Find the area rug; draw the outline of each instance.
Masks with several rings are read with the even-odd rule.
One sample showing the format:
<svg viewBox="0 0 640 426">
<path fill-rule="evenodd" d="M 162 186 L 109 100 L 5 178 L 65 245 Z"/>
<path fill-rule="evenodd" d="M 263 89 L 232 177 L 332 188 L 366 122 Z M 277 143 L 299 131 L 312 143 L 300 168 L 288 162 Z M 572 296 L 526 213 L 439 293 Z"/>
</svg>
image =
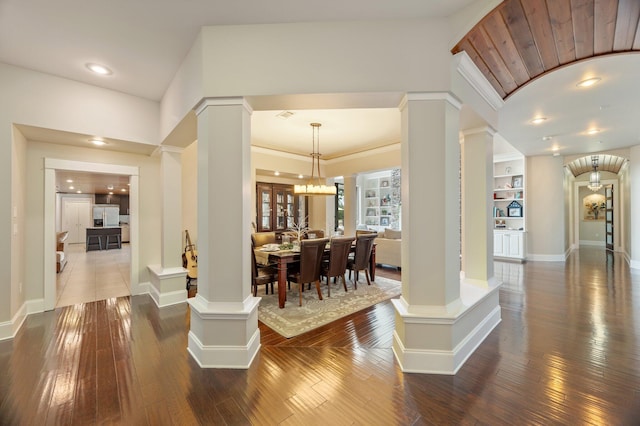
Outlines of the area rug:
<svg viewBox="0 0 640 426">
<path fill-rule="evenodd" d="M 298 286 L 292 283 L 291 289 L 287 293 L 287 301 L 284 309 L 278 309 L 278 294 L 261 295 L 262 299 L 259 306 L 259 320 L 281 335 L 287 338 L 296 336 L 376 304 L 382 301 L 390 299 L 401 294 L 401 282 L 381 277 L 376 277 L 369 287 L 364 280 L 358 283 L 358 289 L 354 291 L 352 282 L 348 279 L 347 286 L 349 291 L 345 292 L 341 281 L 337 284 L 331 283 L 331 297 L 327 297 L 327 285 L 323 282 L 322 287 L 324 300 L 318 300 L 317 292 L 314 286 L 310 290 L 304 289 L 302 306 L 299 306 Z"/>
</svg>

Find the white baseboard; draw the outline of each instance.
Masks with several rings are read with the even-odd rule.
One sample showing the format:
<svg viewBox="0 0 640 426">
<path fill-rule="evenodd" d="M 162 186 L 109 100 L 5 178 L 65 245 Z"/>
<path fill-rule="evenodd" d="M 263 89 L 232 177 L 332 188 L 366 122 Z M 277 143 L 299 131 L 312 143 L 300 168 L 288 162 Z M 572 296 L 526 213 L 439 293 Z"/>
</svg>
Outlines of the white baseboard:
<svg viewBox="0 0 640 426">
<path fill-rule="evenodd" d="M 238 345 L 234 346 L 218 345 L 204 345 L 191 330 L 188 335 L 188 351 L 201 368 L 218 368 L 241 369 L 248 369 L 261 348 L 260 337 L 260 330 L 256 329 L 247 345 L 242 346 Z"/>
<path fill-rule="evenodd" d="M 457 372 L 497 325 L 501 322 L 501 310 L 500 306 L 496 306 L 487 317 L 486 317 L 452 350 L 438 350 L 426 349 L 418 350 L 405 348 L 401 340 L 395 330 L 393 334 L 393 343 L 392 348 L 396 359 L 400 365 L 403 372 L 411 373 L 455 375 Z"/>
<path fill-rule="evenodd" d="M 10 321 L 0 322 L 0 340 L 4 340 L 14 338 L 16 334 L 24 322 L 28 314 L 27 309 L 27 305 L 25 302 L 18 310 Z"/>
<path fill-rule="evenodd" d="M 156 288 L 152 285 L 149 285 L 147 290 L 156 305 L 160 308 L 186 302 L 188 297 L 188 293 L 186 289 L 170 292 L 160 294 Z"/>
<path fill-rule="evenodd" d="M 528 254 L 527 259 L 531 261 L 556 262 L 562 262 L 566 261 L 569 252 L 565 253 L 566 254 L 550 255 Z"/>
<path fill-rule="evenodd" d="M 580 240 L 579 243 L 580 246 L 591 246 L 602 247 L 606 247 L 606 245 L 604 241 L 584 240 Z"/>
</svg>

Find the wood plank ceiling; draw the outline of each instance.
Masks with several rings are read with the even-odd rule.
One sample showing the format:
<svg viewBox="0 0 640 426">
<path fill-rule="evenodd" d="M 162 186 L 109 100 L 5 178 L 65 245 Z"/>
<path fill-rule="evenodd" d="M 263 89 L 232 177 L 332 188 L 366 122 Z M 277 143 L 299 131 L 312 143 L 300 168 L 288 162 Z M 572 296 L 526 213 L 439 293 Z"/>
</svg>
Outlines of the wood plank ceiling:
<svg viewBox="0 0 640 426">
<path fill-rule="evenodd" d="M 633 52 L 640 53 L 640 33 L 638 29 L 640 18 L 640 0 L 505 0 L 482 20 L 451 50 L 453 54 L 465 51 L 503 99 L 507 97 L 532 80 L 559 67 L 581 60 L 603 55 Z"/>
</svg>

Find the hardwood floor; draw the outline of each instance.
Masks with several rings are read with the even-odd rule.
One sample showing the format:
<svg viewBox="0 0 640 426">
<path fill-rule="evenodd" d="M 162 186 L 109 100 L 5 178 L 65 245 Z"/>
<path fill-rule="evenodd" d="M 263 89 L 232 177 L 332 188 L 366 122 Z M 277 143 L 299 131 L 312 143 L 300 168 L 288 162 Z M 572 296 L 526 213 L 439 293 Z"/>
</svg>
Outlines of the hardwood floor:
<svg viewBox="0 0 640 426">
<path fill-rule="evenodd" d="M 123 297 L 66 307 L 28 317 L 15 339 L 0 342 L 0 425 L 80 424 L 175 425 L 297 424 L 430 425 L 503 425 L 556 424 L 631 425 L 640 423 L 640 274 L 632 273 L 621 255 L 608 255 L 602 249 L 586 248 L 572 254 L 566 263 L 529 262 L 523 265 L 496 262 L 496 276 L 506 282 L 500 292 L 503 321 L 486 339 L 455 376 L 402 374 L 390 350 L 394 325 L 394 309 L 388 301 L 293 339 L 283 339 L 261 324 L 262 348 L 249 370 L 200 369 L 186 351 L 189 313 L 187 304 L 158 309 L 148 296 Z M 381 274 L 400 275 L 392 270 L 377 271 Z"/>
</svg>

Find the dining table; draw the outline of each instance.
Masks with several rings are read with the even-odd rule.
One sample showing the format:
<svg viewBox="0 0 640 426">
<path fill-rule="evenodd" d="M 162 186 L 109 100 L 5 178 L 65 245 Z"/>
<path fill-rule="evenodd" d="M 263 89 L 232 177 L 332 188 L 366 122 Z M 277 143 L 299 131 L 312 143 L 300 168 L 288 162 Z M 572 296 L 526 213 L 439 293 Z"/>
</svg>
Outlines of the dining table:
<svg viewBox="0 0 640 426">
<path fill-rule="evenodd" d="M 287 279 L 288 265 L 300 261 L 300 252 L 293 249 L 275 250 L 271 251 L 261 247 L 256 247 L 255 250 L 257 262 L 265 264 L 276 264 L 278 273 L 278 294 L 279 308 L 284 308 L 286 300 Z M 369 262 L 369 271 L 370 279 L 374 282 L 376 265 L 375 261 L 376 245 L 374 242 Z M 330 249 L 330 243 L 325 248 L 325 253 L 328 254 Z M 355 241 L 350 250 L 355 252 Z"/>
</svg>

